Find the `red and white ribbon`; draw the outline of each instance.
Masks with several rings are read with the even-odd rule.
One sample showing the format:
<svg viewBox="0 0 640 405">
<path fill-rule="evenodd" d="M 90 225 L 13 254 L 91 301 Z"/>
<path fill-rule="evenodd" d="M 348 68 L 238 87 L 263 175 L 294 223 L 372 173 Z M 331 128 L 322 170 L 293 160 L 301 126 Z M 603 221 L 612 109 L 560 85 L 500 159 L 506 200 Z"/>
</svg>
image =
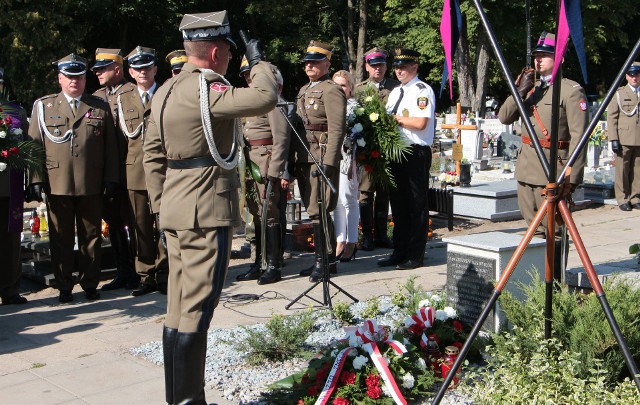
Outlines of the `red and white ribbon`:
<svg viewBox="0 0 640 405">
<path fill-rule="evenodd" d="M 417 327 L 423 331 L 420 341 L 420 346 L 426 349 L 428 343 L 428 339 L 425 333 L 426 329 L 430 328 L 433 324 L 434 320 L 434 309 L 431 307 L 423 307 L 418 309 L 415 314 L 405 320 L 405 327 L 409 329 Z"/>
</svg>

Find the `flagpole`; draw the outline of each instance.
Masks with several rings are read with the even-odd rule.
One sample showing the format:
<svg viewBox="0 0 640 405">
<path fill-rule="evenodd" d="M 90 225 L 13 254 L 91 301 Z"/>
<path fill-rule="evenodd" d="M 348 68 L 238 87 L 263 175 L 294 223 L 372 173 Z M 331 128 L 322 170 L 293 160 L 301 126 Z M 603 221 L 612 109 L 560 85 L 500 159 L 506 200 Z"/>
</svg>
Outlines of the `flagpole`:
<svg viewBox="0 0 640 405">
<path fill-rule="evenodd" d="M 526 61 L 525 65 L 527 69 L 531 68 L 532 51 L 531 48 L 531 25 L 530 4 L 530 0 L 525 0 L 525 7 L 526 29 Z"/>
</svg>

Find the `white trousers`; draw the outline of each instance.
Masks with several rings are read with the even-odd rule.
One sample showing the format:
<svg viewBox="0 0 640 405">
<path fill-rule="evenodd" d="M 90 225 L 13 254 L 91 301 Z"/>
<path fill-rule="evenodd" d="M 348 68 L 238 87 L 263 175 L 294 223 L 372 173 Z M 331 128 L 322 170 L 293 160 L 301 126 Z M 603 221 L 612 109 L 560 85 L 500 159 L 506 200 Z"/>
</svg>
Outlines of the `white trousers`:
<svg viewBox="0 0 640 405">
<path fill-rule="evenodd" d="M 346 174 L 340 173 L 339 182 L 339 192 L 337 205 L 334 211 L 334 223 L 337 242 L 358 243 L 358 229 L 360 213 L 358 200 L 359 188 L 359 183 L 357 179 L 357 175 L 353 173 L 351 181 Z"/>
</svg>

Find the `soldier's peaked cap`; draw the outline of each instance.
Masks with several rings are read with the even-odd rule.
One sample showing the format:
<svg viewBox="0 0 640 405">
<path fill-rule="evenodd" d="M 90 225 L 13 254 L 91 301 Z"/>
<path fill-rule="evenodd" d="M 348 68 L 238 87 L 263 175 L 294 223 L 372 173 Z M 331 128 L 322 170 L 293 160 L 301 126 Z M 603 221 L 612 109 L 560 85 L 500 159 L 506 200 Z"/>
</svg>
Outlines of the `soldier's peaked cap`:
<svg viewBox="0 0 640 405">
<path fill-rule="evenodd" d="M 419 52 L 410 49 L 404 48 L 398 48 L 394 50 L 394 55 L 393 66 L 398 66 L 413 63 L 418 63 L 421 55 Z"/>
<path fill-rule="evenodd" d="M 187 62 L 188 59 L 185 50 L 176 50 L 169 53 L 166 57 L 167 62 L 170 64 L 172 70 L 181 69 L 183 65 Z"/>
<path fill-rule="evenodd" d="M 540 52 L 555 54 L 555 43 L 556 41 L 555 34 L 543 31 L 540 37 L 536 46 L 533 50 L 533 53 Z"/>
<path fill-rule="evenodd" d="M 52 63 L 57 66 L 57 71 L 67 76 L 80 76 L 85 74 L 87 69 L 87 59 L 72 53 Z"/>
<path fill-rule="evenodd" d="M 365 61 L 370 65 L 381 64 L 386 63 L 387 54 L 385 50 L 375 47 L 365 52 Z"/>
<path fill-rule="evenodd" d="M 334 47 L 330 45 L 319 41 L 312 40 L 306 50 L 305 55 L 303 59 L 305 61 L 316 60 L 331 59 L 333 48 Z"/>
<path fill-rule="evenodd" d="M 188 41 L 209 41 L 220 38 L 227 40 L 234 48 L 238 48 L 231 36 L 231 28 L 228 19 L 226 10 L 221 11 L 195 14 L 185 14 L 182 19 L 179 26 L 179 30 L 182 31 L 183 40 Z"/>
<path fill-rule="evenodd" d="M 640 73 L 640 62 L 633 62 L 628 71 L 627 70 L 627 74 L 632 75 L 637 74 L 635 73 Z"/>
<path fill-rule="evenodd" d="M 95 54 L 96 62 L 91 68 L 92 71 L 98 69 L 108 66 L 115 63 L 123 64 L 123 59 L 122 54 L 120 49 L 97 48 Z"/>
<path fill-rule="evenodd" d="M 129 53 L 126 57 L 127 62 L 130 67 L 135 69 L 142 68 L 156 64 L 156 53 L 154 49 L 140 46 L 138 46 Z"/>
</svg>

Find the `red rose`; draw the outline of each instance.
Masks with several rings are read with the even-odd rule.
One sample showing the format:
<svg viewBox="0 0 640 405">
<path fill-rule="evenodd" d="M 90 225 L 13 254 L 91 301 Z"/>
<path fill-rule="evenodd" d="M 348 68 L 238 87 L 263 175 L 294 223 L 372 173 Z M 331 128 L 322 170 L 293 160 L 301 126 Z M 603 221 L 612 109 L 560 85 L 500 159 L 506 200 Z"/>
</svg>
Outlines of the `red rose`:
<svg viewBox="0 0 640 405">
<path fill-rule="evenodd" d="M 378 386 L 380 381 L 380 375 L 370 374 L 366 377 L 365 382 L 366 384 L 369 388 Z"/>
<path fill-rule="evenodd" d="M 460 321 L 456 320 L 453 321 L 453 326 L 457 333 L 461 332 L 463 329 L 463 325 Z"/>
<path fill-rule="evenodd" d="M 5 157 L 5 158 L 9 156 L 9 154 L 7 150 L 3 150 L 0 152 L 0 156 Z"/>
<path fill-rule="evenodd" d="M 345 385 L 352 384 L 354 384 L 356 380 L 356 374 L 355 372 L 343 371 L 340 376 L 340 382 Z"/>
<path fill-rule="evenodd" d="M 367 394 L 370 398 L 375 399 L 379 398 L 380 397 L 382 393 L 382 389 L 378 386 L 374 386 L 376 387 L 369 387 L 367 390 Z"/>
<path fill-rule="evenodd" d="M 349 405 L 349 401 L 345 398 L 341 397 L 334 398 L 333 405 Z"/>
<path fill-rule="evenodd" d="M 369 164 L 365 164 L 364 167 L 364 168 L 367 173 L 371 173 L 373 170 L 373 166 Z"/>
<path fill-rule="evenodd" d="M 11 148 L 10 148 L 8 152 L 9 152 L 9 155 L 18 155 L 19 151 L 19 148 L 17 147 L 13 147 Z"/>
<path fill-rule="evenodd" d="M 371 157 L 374 158 L 379 158 L 380 156 L 380 152 L 376 150 L 372 150 L 374 151 L 371 151 Z"/>
<path fill-rule="evenodd" d="M 6 125 L 7 125 L 11 124 L 12 120 L 10 116 L 7 116 L 4 121 Z"/>
</svg>

